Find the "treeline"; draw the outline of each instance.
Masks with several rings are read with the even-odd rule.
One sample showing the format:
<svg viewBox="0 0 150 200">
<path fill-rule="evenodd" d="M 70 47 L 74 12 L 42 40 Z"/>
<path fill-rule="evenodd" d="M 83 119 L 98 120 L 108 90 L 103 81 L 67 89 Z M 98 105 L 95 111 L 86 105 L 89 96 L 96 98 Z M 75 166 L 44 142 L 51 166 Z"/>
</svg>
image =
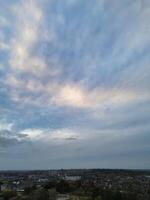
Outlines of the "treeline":
<svg viewBox="0 0 150 200">
<path fill-rule="evenodd" d="M 56 200 L 57 198 L 57 194 L 69 194 L 70 198 L 70 200 L 140 200 L 145 200 L 150 199 L 150 193 L 149 191 L 146 197 L 141 197 L 139 193 L 138 195 L 138 191 L 131 191 L 131 190 L 124 192 L 117 190 L 106 189 L 103 187 L 97 186 L 92 183 L 84 184 L 81 181 L 71 182 L 63 180 L 58 181 L 60 182 L 49 182 L 39 187 L 34 185 L 31 187 L 26 187 L 23 193 L 20 194 L 14 191 L 5 191 L 1 192 L 1 196 L 0 199 L 5 200 Z"/>
</svg>

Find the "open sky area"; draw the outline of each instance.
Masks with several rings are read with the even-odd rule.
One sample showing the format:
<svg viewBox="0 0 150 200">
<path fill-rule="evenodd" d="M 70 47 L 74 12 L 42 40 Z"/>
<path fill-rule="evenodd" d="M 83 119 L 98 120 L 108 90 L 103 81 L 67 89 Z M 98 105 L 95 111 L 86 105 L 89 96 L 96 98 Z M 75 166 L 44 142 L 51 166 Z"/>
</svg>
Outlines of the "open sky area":
<svg viewBox="0 0 150 200">
<path fill-rule="evenodd" d="M 150 43 L 150 0 L 144 0 L 0 0 L 0 170 L 7 169 L 38 169 L 71 168 L 123 168 L 150 169 Z"/>
</svg>

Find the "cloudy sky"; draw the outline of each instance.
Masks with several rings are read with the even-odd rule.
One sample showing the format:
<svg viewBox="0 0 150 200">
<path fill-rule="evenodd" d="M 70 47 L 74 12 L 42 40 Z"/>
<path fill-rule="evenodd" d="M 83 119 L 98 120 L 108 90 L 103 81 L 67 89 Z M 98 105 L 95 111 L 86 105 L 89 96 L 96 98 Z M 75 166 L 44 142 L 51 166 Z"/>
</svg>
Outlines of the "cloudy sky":
<svg viewBox="0 0 150 200">
<path fill-rule="evenodd" d="M 150 48 L 150 0 L 144 0 L 31 0 L 0 0 L 0 169 L 41 169 L 66 168 L 150 168 Z"/>
</svg>

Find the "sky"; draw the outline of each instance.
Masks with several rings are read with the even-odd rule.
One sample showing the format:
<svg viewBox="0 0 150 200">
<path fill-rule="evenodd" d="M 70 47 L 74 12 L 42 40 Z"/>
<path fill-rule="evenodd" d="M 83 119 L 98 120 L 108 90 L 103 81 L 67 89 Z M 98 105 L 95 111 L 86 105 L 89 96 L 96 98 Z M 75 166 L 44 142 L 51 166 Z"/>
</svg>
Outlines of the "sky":
<svg viewBox="0 0 150 200">
<path fill-rule="evenodd" d="M 0 170 L 35 169 L 87 168 L 113 168 L 150 169 L 150 51 L 150 0 L 144 0 L 30 0 L 0 0 Z"/>
</svg>

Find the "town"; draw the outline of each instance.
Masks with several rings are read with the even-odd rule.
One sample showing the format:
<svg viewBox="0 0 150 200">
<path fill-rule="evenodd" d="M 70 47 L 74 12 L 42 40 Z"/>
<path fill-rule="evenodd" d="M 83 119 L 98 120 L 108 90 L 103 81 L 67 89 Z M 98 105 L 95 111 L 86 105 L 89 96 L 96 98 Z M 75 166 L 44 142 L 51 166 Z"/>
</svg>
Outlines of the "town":
<svg viewBox="0 0 150 200">
<path fill-rule="evenodd" d="M 150 170 L 122 170 L 100 169 L 69 169 L 67 170 L 61 169 L 59 170 L 48 170 L 26 171 L 0 171 L 0 200 L 65 200 L 127 200 L 150 200 Z"/>
</svg>

